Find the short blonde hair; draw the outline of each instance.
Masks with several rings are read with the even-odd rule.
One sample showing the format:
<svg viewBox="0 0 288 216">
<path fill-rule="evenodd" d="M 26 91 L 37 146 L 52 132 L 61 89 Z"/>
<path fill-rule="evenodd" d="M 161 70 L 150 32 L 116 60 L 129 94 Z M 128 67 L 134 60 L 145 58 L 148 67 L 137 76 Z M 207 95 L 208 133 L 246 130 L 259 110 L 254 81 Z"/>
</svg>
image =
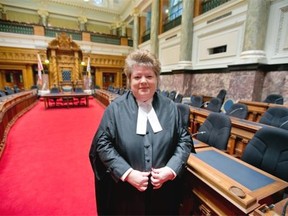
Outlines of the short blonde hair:
<svg viewBox="0 0 288 216">
<path fill-rule="evenodd" d="M 157 78 L 158 83 L 159 81 L 159 80 L 161 69 L 161 64 L 157 57 L 147 50 L 139 49 L 130 53 L 127 57 L 125 61 L 124 73 L 125 73 L 129 81 L 131 77 L 131 75 L 133 72 L 133 68 L 135 65 L 147 67 L 151 68 L 154 72 Z"/>
</svg>

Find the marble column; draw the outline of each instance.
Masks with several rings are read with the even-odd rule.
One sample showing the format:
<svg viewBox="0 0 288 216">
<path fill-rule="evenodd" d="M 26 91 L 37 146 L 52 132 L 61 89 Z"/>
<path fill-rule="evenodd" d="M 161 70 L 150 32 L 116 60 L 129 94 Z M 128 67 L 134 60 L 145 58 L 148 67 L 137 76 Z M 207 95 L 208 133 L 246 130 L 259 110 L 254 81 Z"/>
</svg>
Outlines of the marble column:
<svg viewBox="0 0 288 216">
<path fill-rule="evenodd" d="M 265 62 L 266 58 L 266 55 L 264 51 L 266 33 L 268 22 L 269 9 L 270 5 L 270 0 L 248 0 L 248 4 L 247 15 L 245 30 L 243 49 L 241 56 L 241 61 L 245 61 L 245 63 L 252 63 Z"/>
<path fill-rule="evenodd" d="M 121 25 L 121 35 L 122 37 L 126 37 L 127 35 L 126 28 L 126 24 L 124 21 Z"/>
<path fill-rule="evenodd" d="M 49 15 L 48 11 L 44 10 L 39 10 L 37 11 L 41 18 L 41 24 L 46 27 L 48 23 L 48 20 L 47 19 Z"/>
<path fill-rule="evenodd" d="M 78 17 L 79 27 L 80 31 L 86 31 L 86 27 L 87 19 L 86 17 Z"/>
<path fill-rule="evenodd" d="M 115 23 L 113 24 L 112 24 L 110 28 L 111 28 L 111 34 L 113 35 L 117 35 L 117 24 Z"/>
<path fill-rule="evenodd" d="M 1 3 L 0 5 L 0 19 L 4 19 L 4 15 L 3 17 L 4 11 L 4 7 Z"/>
<path fill-rule="evenodd" d="M 159 9 L 160 1 L 158 0 L 154 0 L 152 1 L 151 18 L 151 31 L 150 33 L 151 51 L 157 58 L 159 55 L 159 45 L 158 41 L 159 23 Z"/>
<path fill-rule="evenodd" d="M 133 14 L 134 18 L 133 29 L 133 46 L 134 50 L 138 48 L 139 34 L 139 13 L 136 11 L 134 11 Z"/>
<path fill-rule="evenodd" d="M 183 0 L 183 8 L 181 22 L 181 37 L 180 48 L 179 65 L 183 67 L 192 66 L 192 52 L 193 32 L 193 20 L 194 4 L 194 0 Z"/>
</svg>

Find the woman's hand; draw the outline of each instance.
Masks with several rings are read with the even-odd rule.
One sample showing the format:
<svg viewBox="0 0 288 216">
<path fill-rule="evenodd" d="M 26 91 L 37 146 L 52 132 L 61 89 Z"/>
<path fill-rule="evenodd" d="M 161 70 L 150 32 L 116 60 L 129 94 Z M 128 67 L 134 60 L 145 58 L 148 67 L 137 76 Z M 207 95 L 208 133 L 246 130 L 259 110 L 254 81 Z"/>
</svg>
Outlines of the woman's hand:
<svg viewBox="0 0 288 216">
<path fill-rule="evenodd" d="M 171 180 L 174 178 L 174 175 L 170 168 L 166 167 L 162 167 L 164 168 L 153 169 L 152 167 L 151 178 L 151 184 L 154 186 L 153 189 L 157 189 L 161 188 L 161 187 L 166 181 Z"/>
<path fill-rule="evenodd" d="M 141 172 L 137 170 L 132 170 L 128 175 L 125 180 L 133 186 L 138 190 L 142 192 L 146 190 L 148 186 L 149 180 L 149 178 L 150 172 Z"/>
</svg>

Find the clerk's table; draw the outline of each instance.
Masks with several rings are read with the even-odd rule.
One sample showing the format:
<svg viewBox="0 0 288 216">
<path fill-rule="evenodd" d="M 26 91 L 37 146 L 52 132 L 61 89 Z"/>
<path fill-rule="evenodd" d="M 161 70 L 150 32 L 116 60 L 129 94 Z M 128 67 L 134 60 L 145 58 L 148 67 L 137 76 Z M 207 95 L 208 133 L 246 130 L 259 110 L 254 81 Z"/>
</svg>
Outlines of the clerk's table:
<svg viewBox="0 0 288 216">
<path fill-rule="evenodd" d="M 248 164 L 213 147 L 196 148 L 196 154 L 190 154 L 187 165 L 187 168 L 191 175 L 191 185 L 193 193 L 202 203 L 202 208 L 207 208 L 205 211 L 211 210 L 214 214 L 223 215 L 244 215 L 250 213 L 265 202 L 273 202 L 275 194 L 283 192 L 288 186 L 288 183 Z"/>
<path fill-rule="evenodd" d="M 89 98 L 90 94 L 86 93 L 82 93 L 70 92 L 72 93 L 68 92 L 70 93 L 53 93 L 45 94 L 41 96 L 44 100 L 44 104 L 45 108 L 49 108 L 49 100 L 53 100 L 62 99 L 62 101 L 65 101 L 67 107 L 69 108 L 69 102 L 73 103 L 74 105 L 73 98 L 77 98 L 79 102 L 81 98 L 85 98 L 86 103 L 85 106 L 88 107 L 89 107 Z M 55 102 L 54 102 L 55 104 L 57 103 Z"/>
</svg>

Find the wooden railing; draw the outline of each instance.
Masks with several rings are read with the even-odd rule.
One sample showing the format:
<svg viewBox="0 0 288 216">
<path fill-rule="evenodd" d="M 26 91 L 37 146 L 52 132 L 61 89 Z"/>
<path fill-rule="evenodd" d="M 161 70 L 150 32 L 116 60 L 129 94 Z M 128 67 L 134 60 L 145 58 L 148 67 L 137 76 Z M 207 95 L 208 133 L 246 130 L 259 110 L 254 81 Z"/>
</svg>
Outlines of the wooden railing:
<svg viewBox="0 0 288 216">
<path fill-rule="evenodd" d="M 247 119 L 251 121 L 258 122 L 266 111 L 268 109 L 271 107 L 287 107 L 288 109 L 288 105 L 282 105 L 270 103 L 261 102 L 253 101 L 240 100 L 238 103 L 246 104 L 248 108 L 248 115 Z"/>
<path fill-rule="evenodd" d="M 95 98 L 100 101 L 103 105 L 107 107 L 113 100 L 119 96 L 118 94 L 110 92 L 111 91 L 100 89 L 96 89 L 95 92 Z"/>
<path fill-rule="evenodd" d="M 37 91 L 35 90 L 32 90 L 23 92 L 4 97 L 1 97 L 0 104 L 0 159 L 4 149 L 7 135 L 10 129 L 16 120 L 35 105 L 37 101 Z"/>
</svg>

